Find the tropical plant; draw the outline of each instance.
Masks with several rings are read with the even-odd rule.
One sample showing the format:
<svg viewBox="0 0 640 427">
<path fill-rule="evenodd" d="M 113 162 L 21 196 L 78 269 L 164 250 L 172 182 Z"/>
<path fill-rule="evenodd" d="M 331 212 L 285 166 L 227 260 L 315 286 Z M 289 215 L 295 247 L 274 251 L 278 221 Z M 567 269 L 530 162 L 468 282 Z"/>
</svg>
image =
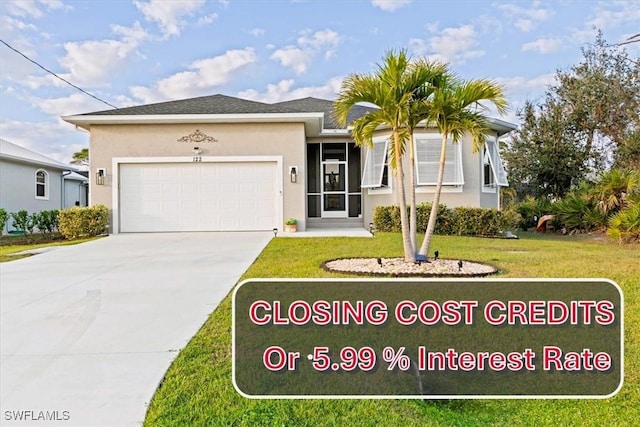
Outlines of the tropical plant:
<svg viewBox="0 0 640 427">
<path fill-rule="evenodd" d="M 598 207 L 605 216 L 614 213 L 626 207 L 628 203 L 628 196 L 636 193 L 640 193 L 640 171 L 613 169 L 602 174 L 596 183 L 591 193 L 596 202 Z"/>
<path fill-rule="evenodd" d="M 405 49 L 398 52 L 389 51 L 374 74 L 354 74 L 347 77 L 343 82 L 334 106 L 334 115 L 338 124 L 345 127 L 351 107 L 359 103 L 369 103 L 379 108 L 370 111 L 352 123 L 354 143 L 359 146 L 371 147 L 374 133 L 381 127 L 388 127 L 391 132 L 391 140 L 389 146 L 389 163 L 392 170 L 400 213 L 402 229 L 404 256 L 405 262 L 414 262 L 416 245 L 410 231 L 415 228 L 415 218 L 412 222 L 407 214 L 406 192 L 404 177 L 403 159 L 413 128 L 428 115 L 427 95 L 430 85 L 445 72 L 446 66 L 439 64 L 429 64 L 425 62 L 411 62 Z M 414 191 L 415 175 L 411 170 L 412 179 L 411 191 Z M 415 199 L 412 195 L 412 205 L 415 206 Z M 412 215 L 416 216 L 414 207 Z"/>
<path fill-rule="evenodd" d="M 84 148 L 79 151 L 74 153 L 71 161 L 69 162 L 72 164 L 83 166 L 89 166 L 89 150 L 88 148 Z"/>
<path fill-rule="evenodd" d="M 640 240 L 640 201 L 632 205 L 612 216 L 608 223 L 607 235 L 620 243 L 638 241 Z"/>
<path fill-rule="evenodd" d="M 9 214 L 4 208 L 0 208 L 0 235 L 4 233 L 4 229 L 5 225 L 9 218 Z"/>
<path fill-rule="evenodd" d="M 442 136 L 442 143 L 436 187 L 432 206 L 439 205 L 445 166 L 447 141 L 451 138 L 457 144 L 465 134 L 471 135 L 474 153 L 479 151 L 485 143 L 485 139 L 490 133 L 490 128 L 486 116 L 489 107 L 487 103 L 493 105 L 500 114 L 506 112 L 507 102 L 502 89 L 497 83 L 484 79 L 462 81 L 453 75 L 447 73 L 434 91 L 430 101 L 429 115 L 426 122 L 430 125 L 435 124 Z M 437 209 L 432 209 L 422 245 L 419 252 L 420 255 L 427 256 L 436 223 Z"/>
</svg>

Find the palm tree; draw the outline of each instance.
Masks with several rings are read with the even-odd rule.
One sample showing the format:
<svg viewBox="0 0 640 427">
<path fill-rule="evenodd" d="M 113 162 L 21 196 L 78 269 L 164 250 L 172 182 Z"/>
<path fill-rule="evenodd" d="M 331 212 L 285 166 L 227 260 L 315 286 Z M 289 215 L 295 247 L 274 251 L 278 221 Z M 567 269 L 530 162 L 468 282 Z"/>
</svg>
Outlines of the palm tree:
<svg viewBox="0 0 640 427">
<path fill-rule="evenodd" d="M 409 142 L 410 170 L 409 174 L 410 186 L 410 210 L 409 217 L 411 242 L 413 247 L 417 249 L 417 219 L 416 196 L 416 168 L 415 153 L 414 130 L 418 127 L 419 123 L 428 118 L 431 111 L 431 106 L 430 102 L 436 88 L 440 87 L 443 82 L 447 81 L 447 76 L 449 72 L 446 64 L 435 62 L 430 62 L 421 60 L 414 63 L 413 67 L 427 73 L 428 78 L 427 82 L 414 91 L 413 99 L 409 106 L 409 110 L 407 122 L 407 126 L 409 134 Z"/>
<path fill-rule="evenodd" d="M 389 161 L 393 174 L 400 212 L 403 241 L 404 257 L 406 262 L 414 262 L 416 248 L 415 237 L 412 242 L 406 207 L 406 193 L 404 183 L 404 173 L 402 160 L 412 129 L 422 118 L 413 124 L 410 118 L 412 112 L 411 108 L 417 93 L 434 78 L 434 70 L 427 67 L 413 65 L 405 49 L 398 52 L 389 51 L 375 74 L 355 74 L 348 76 L 343 82 L 334 105 L 334 115 L 338 124 L 342 126 L 346 126 L 348 114 L 352 107 L 358 103 L 368 103 L 379 107 L 352 122 L 352 133 L 356 145 L 371 147 L 374 133 L 381 127 L 388 127 L 391 132 L 391 142 L 389 146 Z"/>
<path fill-rule="evenodd" d="M 430 102 L 430 110 L 427 125 L 435 125 L 442 136 L 441 152 L 435 194 L 424 239 L 419 252 L 420 255 L 427 256 L 435 227 L 442 186 L 445 165 L 447 142 L 450 137 L 454 143 L 459 142 L 463 135 L 469 134 L 472 138 L 474 152 L 478 152 L 483 146 L 486 138 L 491 131 L 485 115 L 488 109 L 486 103 L 493 104 L 500 114 L 506 113 L 507 103 L 502 88 L 490 80 L 482 79 L 467 81 L 461 81 L 451 74 L 447 74 L 442 82 L 435 90 Z"/>
</svg>

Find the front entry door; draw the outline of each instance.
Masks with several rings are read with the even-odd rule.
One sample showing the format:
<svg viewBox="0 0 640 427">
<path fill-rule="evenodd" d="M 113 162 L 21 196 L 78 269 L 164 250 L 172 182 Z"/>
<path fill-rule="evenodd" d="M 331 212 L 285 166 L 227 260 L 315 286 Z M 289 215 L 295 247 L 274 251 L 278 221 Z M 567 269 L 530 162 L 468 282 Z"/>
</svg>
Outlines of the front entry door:
<svg viewBox="0 0 640 427">
<path fill-rule="evenodd" d="M 322 217 L 329 218 L 344 218 L 348 217 L 347 204 L 346 165 L 346 161 L 334 160 L 327 160 L 322 162 L 322 170 L 323 174 L 322 185 Z"/>
</svg>

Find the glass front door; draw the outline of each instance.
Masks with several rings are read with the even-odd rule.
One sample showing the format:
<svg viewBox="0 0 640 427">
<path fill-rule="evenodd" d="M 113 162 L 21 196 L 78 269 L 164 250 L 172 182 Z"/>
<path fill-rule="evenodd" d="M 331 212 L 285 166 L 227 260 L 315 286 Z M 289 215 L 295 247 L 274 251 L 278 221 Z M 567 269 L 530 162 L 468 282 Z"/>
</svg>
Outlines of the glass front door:
<svg viewBox="0 0 640 427">
<path fill-rule="evenodd" d="M 360 183 L 361 179 L 360 150 L 354 143 L 311 143 L 307 145 L 307 214 L 309 218 L 361 218 L 361 192 Z"/>
<path fill-rule="evenodd" d="M 332 218 L 335 217 L 340 218 L 347 217 L 346 198 L 346 162 L 335 161 L 327 161 L 323 162 L 323 208 L 322 217 Z"/>
</svg>

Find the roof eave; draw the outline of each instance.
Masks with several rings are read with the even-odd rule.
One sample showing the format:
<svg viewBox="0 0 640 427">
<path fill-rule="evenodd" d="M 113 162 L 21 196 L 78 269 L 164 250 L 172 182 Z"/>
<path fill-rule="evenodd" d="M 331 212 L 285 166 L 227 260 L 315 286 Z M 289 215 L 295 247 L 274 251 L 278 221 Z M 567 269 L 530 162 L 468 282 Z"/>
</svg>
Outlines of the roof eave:
<svg viewBox="0 0 640 427">
<path fill-rule="evenodd" d="M 73 167 L 73 166 L 55 163 L 51 162 L 47 162 L 23 157 L 10 155 L 11 154 L 1 153 L 0 158 L 20 163 L 38 166 L 42 167 L 46 167 L 62 171 L 66 171 L 67 170 L 76 172 L 78 169 Z"/>
<path fill-rule="evenodd" d="M 304 123 L 307 135 L 318 135 L 322 132 L 324 113 L 260 113 L 258 114 L 169 114 L 147 115 L 82 115 L 62 116 L 63 120 L 76 126 L 88 130 L 93 125 L 132 124 L 151 124 L 218 123 Z"/>
</svg>

